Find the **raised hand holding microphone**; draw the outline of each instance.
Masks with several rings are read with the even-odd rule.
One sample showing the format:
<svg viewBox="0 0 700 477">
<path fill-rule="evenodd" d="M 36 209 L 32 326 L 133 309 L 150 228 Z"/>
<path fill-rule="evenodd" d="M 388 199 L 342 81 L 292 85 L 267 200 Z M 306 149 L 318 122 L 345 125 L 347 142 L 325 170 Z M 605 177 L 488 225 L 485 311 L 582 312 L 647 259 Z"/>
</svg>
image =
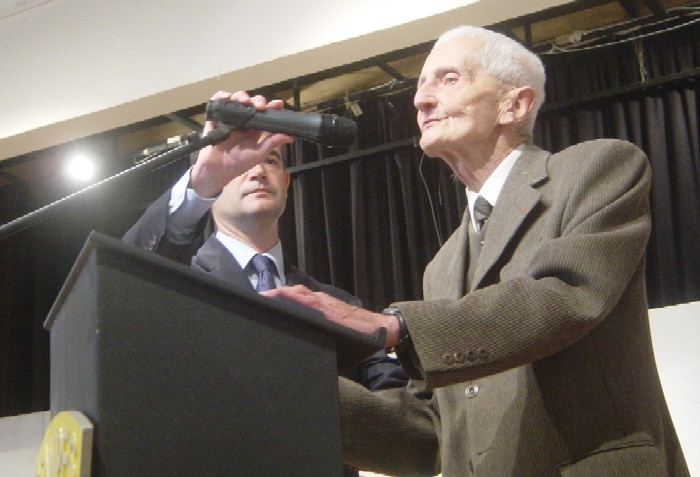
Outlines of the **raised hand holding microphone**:
<svg viewBox="0 0 700 477">
<path fill-rule="evenodd" d="M 191 171 L 189 185 L 200 197 L 211 198 L 217 196 L 226 185 L 233 179 L 266 159 L 272 150 L 284 144 L 293 142 L 294 138 L 290 135 L 279 133 L 270 133 L 255 129 L 235 130 L 223 141 L 217 144 L 203 148 L 200 152 L 197 160 Z M 268 102 L 266 98 L 258 95 L 251 97 L 245 91 L 238 91 L 234 93 L 219 91 L 212 96 L 210 100 L 229 100 L 252 105 L 258 110 L 273 109 L 280 109 L 284 106 L 282 100 L 275 100 Z M 210 120 L 205 122 L 203 134 L 207 134 L 217 126 L 216 121 Z"/>
</svg>

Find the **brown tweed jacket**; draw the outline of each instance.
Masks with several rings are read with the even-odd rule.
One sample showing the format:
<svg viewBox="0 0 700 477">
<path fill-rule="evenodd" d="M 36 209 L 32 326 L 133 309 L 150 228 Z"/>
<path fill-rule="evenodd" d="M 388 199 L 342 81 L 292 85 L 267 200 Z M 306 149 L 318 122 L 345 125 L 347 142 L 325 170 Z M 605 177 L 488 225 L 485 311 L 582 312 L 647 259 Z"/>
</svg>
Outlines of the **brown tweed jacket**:
<svg viewBox="0 0 700 477">
<path fill-rule="evenodd" d="M 469 215 L 428 265 L 424 275 L 424 300 L 394 304 L 403 312 L 414 346 L 401 362 L 414 378 L 410 390 L 394 390 L 373 396 L 343 379 L 339 383 L 345 460 L 359 467 L 392 475 L 433 475 L 441 471 L 444 477 L 611 476 L 687 477 L 688 471 L 664 399 L 654 359 L 649 330 L 644 274 L 644 256 L 651 225 L 649 211 L 650 167 L 644 154 L 632 144 L 616 140 L 597 140 L 577 145 L 554 155 L 528 145 L 511 172 L 489 220 L 487 232 L 469 292 L 464 290 L 468 259 Z M 424 401 L 413 390 L 434 389 L 432 400 Z"/>
</svg>

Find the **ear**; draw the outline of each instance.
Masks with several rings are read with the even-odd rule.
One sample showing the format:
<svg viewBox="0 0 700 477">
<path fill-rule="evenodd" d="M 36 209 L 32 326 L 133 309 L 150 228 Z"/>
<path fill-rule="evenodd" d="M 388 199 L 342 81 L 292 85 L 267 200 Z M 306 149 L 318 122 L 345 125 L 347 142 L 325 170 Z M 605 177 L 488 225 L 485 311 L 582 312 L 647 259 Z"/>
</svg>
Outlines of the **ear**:
<svg viewBox="0 0 700 477">
<path fill-rule="evenodd" d="M 290 174 L 289 172 L 285 172 L 285 181 L 286 187 L 288 187 L 290 183 Z"/>
<path fill-rule="evenodd" d="M 508 91 L 501 100 L 499 107 L 500 112 L 499 119 L 499 124 L 516 124 L 520 123 L 527 118 L 534 105 L 536 96 L 534 89 L 528 86 L 523 86 Z"/>
</svg>

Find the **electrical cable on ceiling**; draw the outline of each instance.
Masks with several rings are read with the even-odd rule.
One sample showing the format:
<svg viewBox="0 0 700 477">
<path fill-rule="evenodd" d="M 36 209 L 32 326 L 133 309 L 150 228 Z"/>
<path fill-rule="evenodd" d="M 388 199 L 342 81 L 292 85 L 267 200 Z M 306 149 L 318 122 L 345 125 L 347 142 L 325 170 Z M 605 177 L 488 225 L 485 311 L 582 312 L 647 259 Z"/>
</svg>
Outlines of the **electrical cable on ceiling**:
<svg viewBox="0 0 700 477">
<path fill-rule="evenodd" d="M 679 24 L 645 33 L 640 33 L 630 37 L 592 45 L 592 43 L 603 40 L 606 35 L 613 37 L 632 34 L 637 31 L 660 25 L 665 25 L 684 16 L 693 16 L 700 15 L 700 7 L 683 7 L 685 8 L 669 9 L 667 13 L 682 11 L 686 13 L 639 25 L 620 31 L 611 33 L 610 30 L 632 23 L 638 23 L 640 19 L 629 20 L 611 25 L 584 31 L 578 30 L 568 35 L 562 35 L 549 42 L 532 46 L 535 50 L 549 45 L 549 50 L 540 52 L 541 56 L 583 51 L 607 47 L 630 42 L 672 31 L 697 23 L 700 18 L 694 18 Z M 586 39 L 585 37 L 600 31 L 600 35 Z"/>
</svg>

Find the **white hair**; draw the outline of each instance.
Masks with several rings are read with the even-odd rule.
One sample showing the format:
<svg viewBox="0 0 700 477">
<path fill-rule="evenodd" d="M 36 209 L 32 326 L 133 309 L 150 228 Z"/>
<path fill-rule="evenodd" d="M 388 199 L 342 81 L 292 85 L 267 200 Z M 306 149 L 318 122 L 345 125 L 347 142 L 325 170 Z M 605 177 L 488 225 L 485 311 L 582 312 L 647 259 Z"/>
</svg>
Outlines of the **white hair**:
<svg viewBox="0 0 700 477">
<path fill-rule="evenodd" d="M 545 86 L 546 76 L 544 66 L 539 57 L 517 41 L 505 35 L 484 28 L 473 26 L 460 26 L 444 32 L 434 44 L 433 48 L 443 42 L 455 38 L 467 38 L 481 41 L 481 47 L 475 52 L 473 57 L 488 74 L 508 85 L 516 87 L 529 86 L 535 91 L 535 102 L 528 118 L 523 122 L 522 130 L 531 136 L 537 114 L 545 98 Z"/>
</svg>

